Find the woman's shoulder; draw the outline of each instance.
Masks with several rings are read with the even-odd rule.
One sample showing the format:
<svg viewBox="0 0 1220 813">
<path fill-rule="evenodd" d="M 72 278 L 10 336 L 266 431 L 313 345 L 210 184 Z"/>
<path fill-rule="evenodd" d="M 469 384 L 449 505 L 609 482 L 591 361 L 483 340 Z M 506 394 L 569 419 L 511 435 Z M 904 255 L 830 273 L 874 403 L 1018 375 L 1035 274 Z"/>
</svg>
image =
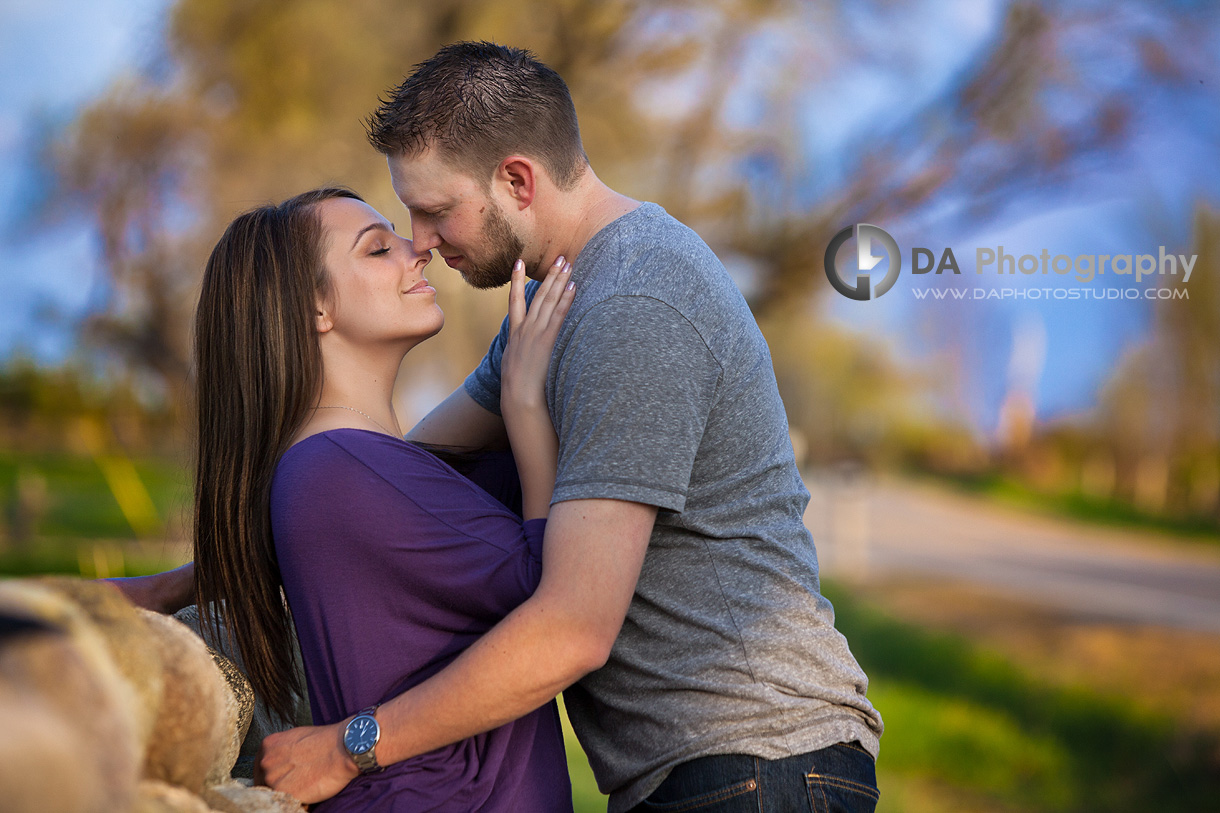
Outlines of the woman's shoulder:
<svg viewBox="0 0 1220 813">
<path fill-rule="evenodd" d="M 357 461 L 387 449 L 410 450 L 410 444 L 399 438 L 380 432 L 358 428 L 344 427 L 324 430 L 305 436 L 291 445 L 281 458 L 281 464 L 290 463 L 298 465 L 302 462 L 320 458 L 349 457 Z"/>
<path fill-rule="evenodd" d="M 419 467 L 431 468 L 434 460 L 432 456 L 401 439 L 378 432 L 355 428 L 336 428 L 310 435 L 296 442 L 283 453 L 276 467 L 276 478 L 289 477 L 295 479 L 323 476 L 328 478 L 358 471 L 371 472 L 395 480 L 408 476 Z"/>
<path fill-rule="evenodd" d="M 382 515 L 396 506 L 416 511 L 420 501 L 429 499 L 426 492 L 433 490 L 438 475 L 433 474 L 426 454 L 412 449 L 396 438 L 365 430 L 344 428 L 328 430 L 307 437 L 292 445 L 281 457 L 274 472 L 270 495 L 270 508 L 274 522 L 301 527 L 349 522 L 354 517 L 370 517 Z M 421 485 L 423 480 L 433 480 L 432 488 Z"/>
<path fill-rule="evenodd" d="M 277 467 L 273 490 L 290 489 L 296 492 L 315 490 L 320 486 L 327 494 L 341 491 L 355 482 L 375 480 L 417 502 L 446 501 L 458 496 L 494 499 L 495 503 L 512 509 L 514 497 L 519 503 L 519 485 L 514 491 L 515 467 L 508 453 L 474 454 L 463 464 L 463 474 L 429 451 L 403 439 L 363 429 L 342 428 L 323 431 L 300 440 L 285 452 Z"/>
</svg>

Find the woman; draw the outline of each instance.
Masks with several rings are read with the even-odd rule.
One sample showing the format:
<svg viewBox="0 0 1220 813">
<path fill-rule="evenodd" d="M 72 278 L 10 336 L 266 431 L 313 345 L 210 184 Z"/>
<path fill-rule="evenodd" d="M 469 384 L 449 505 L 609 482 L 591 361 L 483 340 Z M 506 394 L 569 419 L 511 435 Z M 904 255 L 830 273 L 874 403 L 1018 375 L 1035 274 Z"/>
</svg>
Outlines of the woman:
<svg viewBox="0 0 1220 813">
<path fill-rule="evenodd" d="M 215 608 L 209 627 L 227 629 L 240 649 L 256 692 L 285 717 L 295 688 L 290 623 L 296 626 L 315 724 L 334 724 L 389 699 L 438 671 L 528 596 L 538 584 L 542 533 L 554 480 L 556 438 L 542 403 L 543 379 L 556 333 L 573 295 L 565 267 L 555 266 L 526 314 L 520 263 L 510 293 L 513 332 L 504 363 L 503 414 L 516 453 L 523 516 L 514 513 L 473 480 L 512 501 L 511 457 L 471 457 L 469 479 L 428 450 L 404 441 L 390 403 L 395 379 L 405 353 L 440 330 L 444 317 L 422 272 L 431 255 L 418 252 L 379 214 L 349 190 L 321 189 L 241 215 L 231 224 L 209 258 L 196 319 L 198 457 L 195 502 L 195 578 L 200 608 Z M 571 811 L 571 795 L 556 707 L 552 703 L 508 725 L 359 778 L 316 811 Z M 358 755 L 357 765 L 374 768 L 373 755 Z"/>
</svg>

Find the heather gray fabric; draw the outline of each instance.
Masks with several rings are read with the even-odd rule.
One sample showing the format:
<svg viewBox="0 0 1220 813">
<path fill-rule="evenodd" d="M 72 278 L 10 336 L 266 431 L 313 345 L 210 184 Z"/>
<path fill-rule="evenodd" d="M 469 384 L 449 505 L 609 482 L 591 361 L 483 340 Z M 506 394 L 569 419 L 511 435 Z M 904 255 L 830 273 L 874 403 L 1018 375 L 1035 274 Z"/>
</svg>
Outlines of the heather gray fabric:
<svg viewBox="0 0 1220 813">
<path fill-rule="evenodd" d="M 547 382 L 548 405 L 561 442 L 554 502 L 593 497 L 645 502 L 660 508 L 634 599 L 608 663 L 563 693 L 568 710 L 612 813 L 621 813 L 644 799 L 675 765 L 697 757 L 731 752 L 776 759 L 858 739 L 875 757 L 883 722 L 866 697 L 867 679 L 834 626 L 832 605 L 820 595 L 815 548 L 801 517 L 810 497 L 798 473 L 767 347 L 748 307 L 716 257 L 697 235 L 654 204 L 645 204 L 601 230 L 586 246 L 574 265 L 577 294 L 556 345 Z M 481 365 L 466 381 L 466 390 L 481 406 L 499 412 L 499 364 L 507 334 L 506 321 Z"/>
</svg>

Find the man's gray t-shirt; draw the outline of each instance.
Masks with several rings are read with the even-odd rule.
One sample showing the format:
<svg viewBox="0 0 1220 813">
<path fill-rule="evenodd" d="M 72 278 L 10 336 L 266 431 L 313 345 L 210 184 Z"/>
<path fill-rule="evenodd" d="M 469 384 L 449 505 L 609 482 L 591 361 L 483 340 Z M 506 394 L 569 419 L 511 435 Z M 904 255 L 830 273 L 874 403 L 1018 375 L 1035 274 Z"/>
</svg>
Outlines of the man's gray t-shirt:
<svg viewBox="0 0 1220 813">
<path fill-rule="evenodd" d="M 561 443 L 553 502 L 591 498 L 620 499 L 658 506 L 659 511 L 633 601 L 607 664 L 564 692 L 566 706 L 602 790 L 610 794 L 610 813 L 628 810 L 656 788 L 674 765 L 705 755 L 741 753 L 774 760 L 857 739 L 875 756 L 883 722 L 866 697 L 867 679 L 833 624 L 833 607 L 820 595 L 816 551 L 802 517 L 810 496 L 798 473 L 768 349 L 745 301 L 714 254 L 695 233 L 648 202 L 605 227 L 590 240 L 573 265 L 577 293 L 556 344 L 546 384 L 547 403 Z M 499 413 L 500 362 L 507 335 L 507 319 L 482 363 L 466 380 L 465 389 L 478 404 Z"/>
</svg>

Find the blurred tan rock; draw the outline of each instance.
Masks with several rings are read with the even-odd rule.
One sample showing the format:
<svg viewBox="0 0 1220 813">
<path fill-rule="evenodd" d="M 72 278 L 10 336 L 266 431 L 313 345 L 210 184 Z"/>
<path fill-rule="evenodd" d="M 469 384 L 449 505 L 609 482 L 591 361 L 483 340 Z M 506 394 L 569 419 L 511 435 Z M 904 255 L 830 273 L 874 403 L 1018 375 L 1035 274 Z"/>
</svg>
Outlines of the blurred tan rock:
<svg viewBox="0 0 1220 813">
<path fill-rule="evenodd" d="M 301 813 L 306 809 L 297 799 L 285 793 L 274 791 L 266 787 L 248 785 L 236 780 L 230 780 L 205 789 L 203 796 L 213 809 L 221 813 Z"/>
<path fill-rule="evenodd" d="M 13 590 L 0 584 L 5 606 L 0 635 L 0 785 L 5 813 L 106 813 L 129 809 L 134 798 L 140 752 L 133 724 L 131 696 L 109 659 L 99 658 L 100 646 L 81 645 L 79 635 L 48 624 L 38 625 L 15 615 Z M 50 607 L 50 596 L 38 596 L 41 606 Z"/>
<path fill-rule="evenodd" d="M 226 716 L 235 721 L 228 731 L 230 736 L 224 751 L 215 763 L 205 782 L 208 787 L 231 779 L 231 773 L 251 725 L 255 703 L 254 692 L 248 679 L 231 660 L 209 647 L 208 650 L 222 675 L 229 690 L 225 697 L 226 707 Z"/>
<path fill-rule="evenodd" d="M 132 813 L 214 813 L 213 809 L 200 797 L 183 788 L 157 780 L 144 780 L 139 783 L 137 800 Z"/>
<path fill-rule="evenodd" d="M 161 655 L 159 649 L 147 640 L 148 630 L 144 621 L 119 591 L 108 584 L 67 577 L 40 577 L 2 582 L 0 586 L 0 607 L 21 606 L 36 617 L 56 626 L 65 628 L 90 655 L 96 667 L 100 669 L 102 660 L 108 660 L 133 695 L 131 713 L 140 749 L 144 748 L 160 707 L 163 684 Z"/>
<path fill-rule="evenodd" d="M 237 724 L 237 714 L 228 685 L 203 642 L 187 627 L 173 618 L 144 610 L 140 610 L 164 656 L 164 692 L 156 723 L 146 749 L 143 776 L 177 785 L 196 793 L 202 791 L 206 779 L 218 769 L 226 773 L 229 767 L 222 764 Z"/>
<path fill-rule="evenodd" d="M 234 662 L 210 650 L 191 628 L 171 617 L 133 608 L 113 585 L 61 577 L 0 581 L 0 807 L 6 813 L 239 813 L 303 811 L 303 806 L 288 795 L 236 783 L 228 776 L 254 717 L 255 700 L 248 681 Z"/>
</svg>

